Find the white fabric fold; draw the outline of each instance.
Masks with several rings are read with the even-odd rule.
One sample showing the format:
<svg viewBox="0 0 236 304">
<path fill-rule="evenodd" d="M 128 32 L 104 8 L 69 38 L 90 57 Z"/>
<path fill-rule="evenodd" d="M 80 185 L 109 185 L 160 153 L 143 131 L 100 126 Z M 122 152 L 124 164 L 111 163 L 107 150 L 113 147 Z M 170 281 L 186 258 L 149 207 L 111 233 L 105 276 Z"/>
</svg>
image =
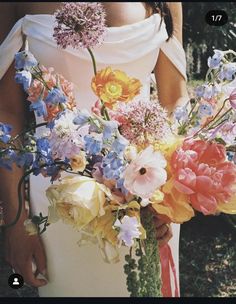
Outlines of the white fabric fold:
<svg viewBox="0 0 236 304">
<path fill-rule="evenodd" d="M 15 53 L 19 51 L 22 46 L 23 42 L 22 28 L 23 18 L 19 20 L 18 20 L 7 36 L 3 42 L 0 46 L 0 79 L 3 77 L 11 64 L 13 62 Z"/>
</svg>

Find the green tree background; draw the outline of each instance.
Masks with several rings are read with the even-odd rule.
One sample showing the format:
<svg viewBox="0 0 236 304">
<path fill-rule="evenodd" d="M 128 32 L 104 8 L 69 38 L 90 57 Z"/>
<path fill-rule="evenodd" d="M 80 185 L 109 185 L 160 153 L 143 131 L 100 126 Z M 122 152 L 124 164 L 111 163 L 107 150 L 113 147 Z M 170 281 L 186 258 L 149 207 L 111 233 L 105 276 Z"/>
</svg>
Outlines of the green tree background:
<svg viewBox="0 0 236 304">
<path fill-rule="evenodd" d="M 235 2 L 225 2 L 183 2 L 183 24 L 184 48 L 186 52 L 188 65 L 187 67 L 187 71 L 189 79 L 202 79 L 206 73 L 207 69 L 207 58 L 213 54 L 213 49 L 222 49 L 220 50 L 232 49 L 236 50 L 236 6 Z M 205 16 L 209 10 L 224 10 L 228 15 L 228 23 L 222 26 L 212 26 L 207 24 L 205 20 Z"/>
</svg>

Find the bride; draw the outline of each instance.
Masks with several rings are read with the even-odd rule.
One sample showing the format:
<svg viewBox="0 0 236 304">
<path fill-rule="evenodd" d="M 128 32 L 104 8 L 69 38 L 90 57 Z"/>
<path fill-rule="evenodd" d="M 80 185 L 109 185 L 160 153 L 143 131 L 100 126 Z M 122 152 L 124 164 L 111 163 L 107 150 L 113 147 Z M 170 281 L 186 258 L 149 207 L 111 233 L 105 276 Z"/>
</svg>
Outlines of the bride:
<svg viewBox="0 0 236 304">
<path fill-rule="evenodd" d="M 170 114 L 176 106 L 186 103 L 188 96 L 186 88 L 186 65 L 185 56 L 182 46 L 182 8 L 181 3 L 151 2 L 103 2 L 107 17 L 108 32 L 104 42 L 100 47 L 95 47 L 94 51 L 99 69 L 109 66 L 125 71 L 129 75 L 138 79 L 144 84 L 140 96 L 149 96 L 151 76 L 151 72 L 154 71 L 160 101 Z M 78 234 L 72 228 L 60 222 L 49 227 L 47 231 L 42 237 L 26 235 L 23 224 L 28 215 L 25 209 L 16 225 L 5 232 L 5 254 L 6 260 L 16 272 L 22 275 L 26 283 L 39 288 L 39 296 L 128 296 L 122 266 L 125 252 L 122 248 L 121 261 L 116 264 L 108 264 L 104 263 L 97 247 L 93 245 L 82 247 L 77 246 Z M 53 12 L 59 7 L 60 3 L 46 3 L 35 2 L 14 4 L 1 3 L 0 8 L 0 121 L 13 125 L 15 133 L 19 133 L 23 128 L 25 120 L 30 118 L 25 106 L 23 90 L 14 81 L 14 66 L 13 62 L 14 54 L 20 50 L 23 44 L 23 37 L 27 36 L 30 50 L 40 63 L 48 67 L 53 67 L 67 79 L 74 83 L 76 99 L 80 108 L 86 107 L 89 109 L 96 100 L 89 86 L 92 75 L 91 63 L 89 57 L 83 51 L 70 49 L 62 50 L 58 48 L 52 36 L 54 24 Z M 22 172 L 19 168 L 14 168 L 11 172 L 0 170 L 1 179 L 0 200 L 4 201 L 5 223 L 11 222 L 15 217 L 17 206 L 17 184 Z M 50 185 L 47 178 L 32 176 L 30 180 L 30 192 L 33 211 L 37 214 L 41 212 L 46 215 L 48 205 L 44 190 Z M 157 236 L 160 246 L 169 241 L 174 259 L 178 277 L 178 258 L 179 224 L 172 225 L 172 231 L 159 218 L 157 226 Z M 175 279 L 171 278 L 172 284 Z"/>
</svg>

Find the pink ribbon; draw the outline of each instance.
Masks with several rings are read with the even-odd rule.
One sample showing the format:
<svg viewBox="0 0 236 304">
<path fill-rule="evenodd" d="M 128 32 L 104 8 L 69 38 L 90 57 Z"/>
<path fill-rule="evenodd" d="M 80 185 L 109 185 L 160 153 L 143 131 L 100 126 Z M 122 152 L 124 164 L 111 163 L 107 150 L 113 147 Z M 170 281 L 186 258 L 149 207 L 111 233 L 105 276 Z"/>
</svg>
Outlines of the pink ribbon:
<svg viewBox="0 0 236 304">
<path fill-rule="evenodd" d="M 164 246 L 159 247 L 161 267 L 162 289 L 161 289 L 163 297 L 180 297 L 177 280 L 176 270 L 171 250 L 170 246 L 168 244 L 162 245 Z M 171 275 L 171 269 L 172 271 L 174 276 L 175 292 L 173 296 L 172 294 L 171 281 L 170 273 Z"/>
</svg>

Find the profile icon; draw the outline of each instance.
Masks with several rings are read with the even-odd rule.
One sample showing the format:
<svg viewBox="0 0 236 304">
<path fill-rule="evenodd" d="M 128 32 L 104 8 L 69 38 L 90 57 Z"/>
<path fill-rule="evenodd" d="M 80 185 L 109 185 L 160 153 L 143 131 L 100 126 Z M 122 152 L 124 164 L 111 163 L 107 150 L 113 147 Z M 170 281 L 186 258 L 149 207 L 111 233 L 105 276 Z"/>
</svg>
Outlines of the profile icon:
<svg viewBox="0 0 236 304">
<path fill-rule="evenodd" d="M 14 277 L 14 282 L 11 284 L 15 285 L 19 285 L 20 284 L 17 277 L 15 279 Z"/>
<path fill-rule="evenodd" d="M 24 284 L 24 280 L 22 276 L 19 274 L 15 273 L 11 275 L 8 280 L 8 284 L 11 288 L 16 289 L 17 289 L 21 288 Z"/>
</svg>

